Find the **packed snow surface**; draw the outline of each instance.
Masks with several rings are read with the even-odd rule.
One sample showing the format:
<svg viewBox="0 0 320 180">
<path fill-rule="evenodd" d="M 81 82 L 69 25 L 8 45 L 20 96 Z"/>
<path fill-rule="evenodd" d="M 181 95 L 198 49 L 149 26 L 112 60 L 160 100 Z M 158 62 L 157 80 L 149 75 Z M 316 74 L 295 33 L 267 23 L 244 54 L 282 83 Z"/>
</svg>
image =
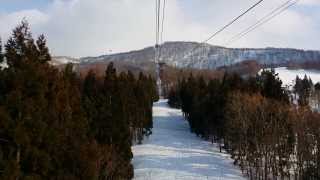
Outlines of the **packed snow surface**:
<svg viewBox="0 0 320 180">
<path fill-rule="evenodd" d="M 238 180 L 245 179 L 242 175 L 240 170 L 231 162 L 233 162 L 229 155 L 219 152 L 219 148 L 215 145 L 203 140 L 190 132 L 188 123 L 184 119 L 180 110 L 169 108 L 166 100 L 161 100 L 153 105 L 153 122 L 154 123 L 153 134 L 140 145 L 133 146 L 133 155 L 134 153 L 133 163 L 135 170 L 135 180 L 217 180 L 221 179 L 232 180 Z"/>
<path fill-rule="evenodd" d="M 306 70 L 302 69 L 294 70 L 288 69 L 285 67 L 281 67 L 279 68 L 275 68 L 275 72 L 279 74 L 279 77 L 282 81 L 284 85 L 286 85 L 291 86 L 295 84 L 296 75 L 297 77 L 298 75 L 301 79 L 304 78 L 305 75 L 307 75 L 307 77 L 310 77 L 314 84 L 318 82 L 320 82 L 320 71 L 314 70 Z"/>
</svg>

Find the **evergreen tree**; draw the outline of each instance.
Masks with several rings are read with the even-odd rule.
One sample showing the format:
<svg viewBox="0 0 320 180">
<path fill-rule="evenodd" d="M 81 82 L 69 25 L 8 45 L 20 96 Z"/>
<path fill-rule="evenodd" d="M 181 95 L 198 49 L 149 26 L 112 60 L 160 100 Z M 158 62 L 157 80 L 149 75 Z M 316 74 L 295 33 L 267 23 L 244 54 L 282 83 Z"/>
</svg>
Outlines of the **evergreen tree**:
<svg viewBox="0 0 320 180">
<path fill-rule="evenodd" d="M 169 104 L 173 105 L 178 101 L 180 101 L 183 112 L 189 123 L 191 131 L 201 136 L 206 139 L 211 138 L 212 141 L 218 141 L 220 145 L 220 151 L 223 146 L 230 153 L 235 162 L 250 179 L 283 179 L 292 178 L 292 169 L 298 179 L 318 179 L 318 174 L 319 160 L 317 142 L 316 137 L 319 137 L 319 127 L 317 119 L 320 115 L 310 115 L 310 109 L 302 106 L 297 108 L 289 103 L 289 95 L 274 71 L 266 71 L 255 78 L 242 79 L 239 75 L 233 74 L 225 74 L 223 79 L 214 79 L 209 81 L 208 85 L 200 78 L 195 78 L 191 75 L 188 79 L 182 79 L 177 86 L 171 89 Z M 312 86 L 312 82 L 307 77 L 304 83 L 301 79 L 301 89 Z M 293 156 L 298 161 L 292 161 Z"/>
<path fill-rule="evenodd" d="M 172 88 L 169 90 L 168 97 L 168 104 L 172 107 L 176 108 L 180 108 L 181 106 L 181 101 L 180 97 L 178 93 L 180 90 L 178 89 L 177 91 L 177 88 Z"/>
<path fill-rule="evenodd" d="M 72 71 L 72 67 L 68 66 L 66 70 L 61 74 L 54 68 L 45 63 L 40 63 L 38 54 L 40 49 L 32 42 L 34 42 L 26 22 L 14 29 L 14 37 L 10 38 L 6 46 L 6 50 L 5 55 L 8 61 L 9 68 L 4 71 L 0 81 L 7 87 L 1 90 L 3 92 L 0 104 L 1 113 L 0 130 L 0 139 L 4 139 L 8 143 L 1 144 L 2 157 L 0 162 L 1 166 L 1 179 L 90 179 L 97 175 L 95 168 L 98 152 L 94 143 L 87 138 L 87 122 L 82 110 L 79 95 L 79 82 Z"/>
<path fill-rule="evenodd" d="M 30 58 L 33 53 L 36 53 L 32 50 L 34 50 L 34 46 L 33 41 L 27 20 L 23 20 L 20 25 L 15 28 L 12 35 L 5 46 L 5 51 L 6 51 L 5 55 L 7 60 L 8 67 L 9 66 L 13 68 L 18 68 L 24 65 L 21 64 L 28 60 L 32 60 Z"/>
<path fill-rule="evenodd" d="M 0 179 L 71 179 L 132 179 L 133 175 L 131 144 L 135 134 L 140 134 L 140 142 L 145 135 L 150 135 L 152 127 L 152 102 L 157 98 L 155 82 L 150 76 L 148 77 L 141 73 L 138 81 L 131 72 L 118 74 L 112 63 L 110 63 L 103 78 L 97 77 L 92 70 L 83 80 L 73 71 L 73 67 L 70 63 L 61 71 L 47 63 L 51 60 L 44 36 L 40 36 L 36 42 L 32 38 L 27 22 L 23 21 L 15 30 L 5 46 L 4 55 L 8 62 L 9 67 L 0 71 Z"/>
<path fill-rule="evenodd" d="M 298 96 L 298 101 L 299 105 L 304 106 L 308 106 L 309 104 L 309 100 L 311 95 L 311 91 L 313 86 L 312 80 L 305 75 L 303 79 L 300 79 L 298 76 L 296 79 L 296 83 L 294 87 L 294 89 L 296 93 Z"/>
<path fill-rule="evenodd" d="M 39 57 L 38 58 L 41 63 L 45 63 L 50 61 L 51 59 L 51 57 L 49 53 L 49 50 L 46 45 L 46 40 L 44 36 L 45 35 L 40 35 L 37 41 L 36 42 L 38 49 L 39 54 L 38 55 Z"/>
<path fill-rule="evenodd" d="M 263 70 L 259 76 L 256 78 L 258 78 L 258 82 L 261 88 L 261 91 L 262 95 L 268 98 L 271 98 L 279 100 L 285 102 L 289 103 L 289 101 L 288 92 L 282 86 L 282 82 L 278 76 L 279 75 L 275 73 L 274 69 L 269 70 Z"/>
<path fill-rule="evenodd" d="M 0 37 L 0 64 L 3 63 L 4 59 L 3 53 L 2 50 L 2 42 Z"/>
<path fill-rule="evenodd" d="M 320 91 L 320 83 L 319 82 L 315 84 L 315 90 Z"/>
</svg>

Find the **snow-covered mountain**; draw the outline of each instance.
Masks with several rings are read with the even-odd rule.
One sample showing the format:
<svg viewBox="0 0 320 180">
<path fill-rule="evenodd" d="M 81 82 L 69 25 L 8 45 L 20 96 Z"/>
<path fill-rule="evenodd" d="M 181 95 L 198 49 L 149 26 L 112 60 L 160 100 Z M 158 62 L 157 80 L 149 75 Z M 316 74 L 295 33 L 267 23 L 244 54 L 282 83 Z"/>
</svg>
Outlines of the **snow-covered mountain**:
<svg viewBox="0 0 320 180">
<path fill-rule="evenodd" d="M 176 67 L 187 67 L 201 69 L 212 69 L 224 66 L 228 66 L 249 60 L 254 60 L 263 65 L 284 65 L 292 63 L 296 63 L 299 64 L 308 62 L 309 63 L 320 63 L 320 51 L 310 51 L 294 49 L 269 48 L 261 49 L 253 49 L 249 48 L 245 49 L 241 48 L 237 49 L 233 48 L 228 48 L 206 44 L 205 45 L 193 42 L 167 42 L 162 45 L 161 50 L 161 55 L 160 59 L 167 64 Z M 105 55 L 97 57 L 80 58 L 81 64 L 95 63 L 100 62 L 112 62 L 132 63 L 137 65 L 155 61 L 154 60 L 155 52 L 154 47 L 147 47 L 145 49 L 123 53 L 109 55 Z"/>
<path fill-rule="evenodd" d="M 80 63 L 80 60 L 79 59 L 65 56 L 54 56 L 56 57 L 52 57 L 52 59 L 51 64 L 57 66 L 70 63 L 76 64 Z"/>
</svg>

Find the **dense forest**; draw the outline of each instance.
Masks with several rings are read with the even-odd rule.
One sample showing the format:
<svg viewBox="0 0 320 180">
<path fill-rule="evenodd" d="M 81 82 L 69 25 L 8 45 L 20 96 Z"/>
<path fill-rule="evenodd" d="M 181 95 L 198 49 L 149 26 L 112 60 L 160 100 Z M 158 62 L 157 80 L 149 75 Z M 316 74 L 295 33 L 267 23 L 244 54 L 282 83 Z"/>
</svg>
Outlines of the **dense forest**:
<svg viewBox="0 0 320 180">
<path fill-rule="evenodd" d="M 320 115 L 312 108 L 319 107 L 320 101 L 319 97 L 320 91 L 320 84 L 313 85 L 312 81 L 306 77 L 302 79 L 298 78 L 292 92 L 284 88 L 281 81 L 273 70 L 265 70 L 254 77 L 249 77 L 243 78 L 236 74 L 230 74 L 226 73 L 222 78 L 207 80 L 200 76 L 195 77 L 192 73 L 188 78 L 181 78 L 176 86 L 172 87 L 168 95 L 169 103 L 172 107 L 182 108 L 184 115 L 189 123 L 192 132 L 205 139 L 219 144 L 220 148 L 231 154 L 235 164 L 239 166 L 244 174 L 251 179 L 304 179 L 313 180 L 320 179 Z"/>
<path fill-rule="evenodd" d="M 131 179 L 133 175 L 131 144 L 136 143 L 141 143 L 143 137 L 152 134 L 152 103 L 157 100 L 156 83 L 152 78 L 141 73 L 138 77 L 129 72 L 118 73 L 110 62 L 103 76 L 97 76 L 94 71 L 90 71 L 83 79 L 70 63 L 62 71 L 50 65 L 51 58 L 45 37 L 41 35 L 37 40 L 33 39 L 27 22 L 23 21 L 20 25 L 15 28 L 11 37 L 4 46 L 0 45 L 0 63 L 6 61 L 7 67 L 2 67 L 0 71 L 0 179 L 16 180 L 21 179 L 64 179 L 68 180 L 77 179 L 92 180 L 97 179 L 101 180 L 116 179 Z"/>
</svg>

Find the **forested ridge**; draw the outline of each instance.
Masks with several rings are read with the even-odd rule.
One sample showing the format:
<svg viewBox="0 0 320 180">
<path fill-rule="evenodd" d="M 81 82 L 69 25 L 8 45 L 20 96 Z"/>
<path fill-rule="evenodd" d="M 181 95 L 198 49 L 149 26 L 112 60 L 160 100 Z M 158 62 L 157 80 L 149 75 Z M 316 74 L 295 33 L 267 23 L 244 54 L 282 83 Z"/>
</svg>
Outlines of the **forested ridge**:
<svg viewBox="0 0 320 180">
<path fill-rule="evenodd" d="M 293 93 L 284 88 L 281 81 L 273 70 L 265 70 L 255 77 L 249 77 L 243 78 L 236 74 L 230 74 L 226 73 L 223 78 L 207 80 L 200 76 L 196 77 L 192 74 L 187 78 L 180 79 L 176 86 L 172 87 L 168 95 L 169 103 L 172 107 L 182 108 L 184 115 L 188 121 L 192 132 L 205 139 L 213 142 L 217 142 L 220 146 L 220 152 L 223 148 L 229 153 L 234 160 L 234 164 L 239 166 L 243 173 L 251 179 L 302 179 L 315 180 L 320 179 L 320 115 L 309 106 L 311 99 L 319 108 L 319 82 L 315 86 L 306 76 L 303 80 L 298 78 Z"/>
<path fill-rule="evenodd" d="M 76 72 L 71 64 L 67 65 L 63 70 L 59 70 L 49 64 L 51 57 L 43 34 L 37 40 L 33 39 L 27 22 L 23 21 L 13 32 L 11 37 L 4 46 L 4 50 L 0 49 L 0 63 L 6 61 L 8 67 L 0 69 L 0 179 L 64 179 L 68 180 L 77 179 L 92 180 L 97 179 L 101 180 L 116 179 L 131 179 L 133 175 L 131 144 L 136 143 L 141 143 L 143 137 L 152 134 L 152 102 L 158 100 L 155 81 L 149 76 L 140 73 L 138 77 L 134 76 L 131 72 L 117 72 L 111 62 L 107 68 L 103 77 L 95 75 L 95 71 L 91 71 L 83 78 Z"/>
</svg>

